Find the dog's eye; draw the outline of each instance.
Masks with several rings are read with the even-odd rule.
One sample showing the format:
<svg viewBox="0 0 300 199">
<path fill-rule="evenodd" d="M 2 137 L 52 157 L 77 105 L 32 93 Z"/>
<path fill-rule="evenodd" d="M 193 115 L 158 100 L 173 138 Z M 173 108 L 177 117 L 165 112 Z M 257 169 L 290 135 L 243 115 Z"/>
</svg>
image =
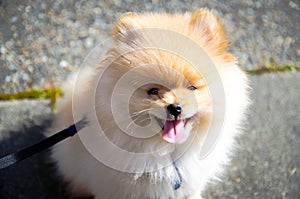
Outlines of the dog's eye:
<svg viewBox="0 0 300 199">
<path fill-rule="evenodd" d="M 158 93 L 158 88 L 152 88 L 147 91 L 148 95 L 157 95 Z"/>
<path fill-rule="evenodd" d="M 191 85 L 192 86 L 188 86 L 187 89 L 192 90 L 196 90 L 197 88 L 195 86 Z"/>
</svg>

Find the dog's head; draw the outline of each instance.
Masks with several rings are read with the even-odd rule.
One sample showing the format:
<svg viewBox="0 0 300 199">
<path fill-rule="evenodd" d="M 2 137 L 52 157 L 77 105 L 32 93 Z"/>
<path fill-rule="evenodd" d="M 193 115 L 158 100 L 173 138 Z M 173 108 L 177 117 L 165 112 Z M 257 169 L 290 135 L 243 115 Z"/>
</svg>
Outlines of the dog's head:
<svg viewBox="0 0 300 199">
<path fill-rule="evenodd" d="M 151 123 L 157 124 L 160 132 L 156 132 L 160 137 L 161 140 L 171 143 L 181 143 L 185 141 L 191 133 L 207 127 L 211 116 L 212 104 L 210 95 L 207 83 L 201 73 L 197 68 L 186 56 L 191 57 L 200 56 L 197 47 L 187 44 L 192 42 L 203 49 L 215 64 L 220 65 L 231 65 L 234 61 L 234 57 L 226 51 L 227 43 L 223 29 L 223 24 L 213 14 L 206 10 L 202 9 L 192 14 L 188 13 L 180 15 L 167 15 L 153 14 L 139 15 L 132 13 L 127 14 L 120 18 L 115 27 L 113 34 L 115 45 L 111 50 L 108 57 L 112 63 L 111 68 L 108 72 L 114 81 L 110 84 L 116 84 L 124 76 L 130 76 L 129 80 L 121 85 L 122 89 L 117 92 L 132 96 L 127 100 L 121 96 L 117 97 L 115 105 L 122 104 L 128 104 L 129 109 L 130 119 L 125 126 L 129 128 L 140 126 L 146 126 Z M 124 115 L 118 112 L 126 112 L 125 109 L 116 111 L 117 115 Z"/>
</svg>

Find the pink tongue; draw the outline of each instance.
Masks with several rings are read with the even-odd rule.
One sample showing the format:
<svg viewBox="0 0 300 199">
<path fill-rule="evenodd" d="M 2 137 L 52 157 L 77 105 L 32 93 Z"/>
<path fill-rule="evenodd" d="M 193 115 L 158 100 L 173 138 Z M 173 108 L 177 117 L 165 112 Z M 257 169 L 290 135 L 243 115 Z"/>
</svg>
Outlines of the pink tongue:
<svg viewBox="0 0 300 199">
<path fill-rule="evenodd" d="M 167 120 L 165 122 L 164 128 L 163 139 L 168 142 L 173 143 L 179 143 L 185 140 L 186 135 L 184 127 L 184 121 L 182 120 L 175 120 L 171 121 Z"/>
</svg>

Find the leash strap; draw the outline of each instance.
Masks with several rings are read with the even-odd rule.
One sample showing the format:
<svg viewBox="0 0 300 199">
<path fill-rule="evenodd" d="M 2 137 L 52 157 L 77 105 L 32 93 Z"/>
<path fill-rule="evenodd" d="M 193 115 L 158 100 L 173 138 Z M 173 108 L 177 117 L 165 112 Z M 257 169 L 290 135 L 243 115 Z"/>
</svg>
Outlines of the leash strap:
<svg viewBox="0 0 300 199">
<path fill-rule="evenodd" d="M 173 185 L 173 189 L 176 190 L 180 188 L 182 183 L 182 177 L 178 168 L 175 162 L 173 160 L 173 165 L 176 171 L 178 178 L 174 183 Z"/>
<path fill-rule="evenodd" d="M 23 160 L 40 152 L 50 147 L 67 138 L 73 136 L 79 131 L 83 128 L 84 128 L 87 123 L 85 119 L 83 119 L 78 122 L 59 132 L 35 144 L 19 151 L 5 156 L 1 158 L 0 159 L 0 171 L 7 168 L 12 165 Z"/>
</svg>

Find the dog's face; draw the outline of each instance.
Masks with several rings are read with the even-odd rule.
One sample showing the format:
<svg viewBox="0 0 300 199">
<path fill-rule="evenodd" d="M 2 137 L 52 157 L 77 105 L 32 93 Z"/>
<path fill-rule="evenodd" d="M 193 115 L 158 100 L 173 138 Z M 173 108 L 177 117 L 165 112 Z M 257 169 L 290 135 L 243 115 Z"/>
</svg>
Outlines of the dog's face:
<svg viewBox="0 0 300 199">
<path fill-rule="evenodd" d="M 147 65 L 137 70 L 134 76 L 137 82 L 146 82 L 142 86 L 138 87 L 132 95 L 129 102 L 130 108 L 131 118 L 134 123 L 141 126 L 145 126 L 152 122 L 158 124 L 159 128 L 156 136 L 163 142 L 178 144 L 182 143 L 187 140 L 191 133 L 196 131 L 199 127 L 207 125 L 207 118 L 204 118 L 210 116 L 209 112 L 211 111 L 211 98 L 206 84 L 202 76 L 189 64 L 175 55 L 171 55 L 166 52 L 157 52 L 160 56 L 161 64 L 165 61 L 170 63 L 173 62 L 172 66 L 167 66 L 160 64 L 152 65 Z M 166 59 L 172 59 L 172 61 L 166 61 Z"/>
<path fill-rule="evenodd" d="M 179 87 L 169 88 L 163 85 L 155 84 L 148 84 L 143 91 L 147 96 L 141 100 L 145 102 L 144 110 L 148 109 L 150 111 L 148 113 L 151 119 L 153 119 L 158 123 L 162 130 L 159 133 L 164 141 L 171 143 L 175 143 L 179 144 L 185 141 L 188 137 L 193 129 L 197 128 L 197 126 L 201 124 L 200 117 L 201 111 L 207 111 L 209 100 L 206 93 L 202 95 L 200 89 L 194 85 L 182 85 Z"/>
</svg>

